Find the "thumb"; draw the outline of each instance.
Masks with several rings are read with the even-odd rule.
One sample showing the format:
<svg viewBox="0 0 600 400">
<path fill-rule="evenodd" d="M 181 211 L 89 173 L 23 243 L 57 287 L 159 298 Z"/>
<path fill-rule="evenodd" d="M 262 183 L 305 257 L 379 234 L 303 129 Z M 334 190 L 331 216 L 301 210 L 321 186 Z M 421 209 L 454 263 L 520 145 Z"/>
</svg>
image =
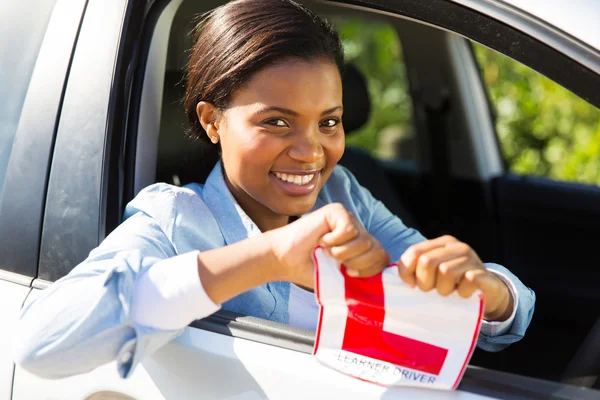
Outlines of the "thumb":
<svg viewBox="0 0 600 400">
<path fill-rule="evenodd" d="M 322 247 L 331 247 L 341 245 L 359 236 L 361 226 L 354 215 L 341 206 L 332 208 L 325 214 L 325 220 L 329 231 L 322 236 L 319 243 Z"/>
</svg>

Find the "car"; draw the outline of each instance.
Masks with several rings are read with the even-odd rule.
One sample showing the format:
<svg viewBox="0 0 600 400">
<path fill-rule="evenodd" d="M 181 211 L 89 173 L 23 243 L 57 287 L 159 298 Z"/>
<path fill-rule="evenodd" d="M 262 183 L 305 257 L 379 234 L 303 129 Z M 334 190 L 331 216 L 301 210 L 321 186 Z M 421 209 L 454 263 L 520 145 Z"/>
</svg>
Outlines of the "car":
<svg viewBox="0 0 600 400">
<path fill-rule="evenodd" d="M 525 338 L 499 353 L 476 351 L 457 392 L 381 387 L 347 377 L 319 364 L 312 355 L 314 332 L 224 311 L 192 323 L 183 334 L 143 361 L 129 379 L 119 379 L 115 361 L 84 374 L 56 380 L 42 379 L 13 364 L 12 343 L 21 307 L 79 263 L 120 222 L 124 206 L 145 186 L 161 180 L 178 186 L 194 180 L 201 183 L 216 160 L 203 157 L 203 143 L 185 141 L 183 112 L 178 102 L 182 95 L 186 57 L 194 16 L 223 4 L 224 0 L 5 0 L 0 7 L 0 104 L 0 316 L 0 399 L 196 398 L 258 399 L 263 398 L 436 398 L 541 398 L 600 399 L 600 271 L 597 267 L 600 218 L 600 186 L 514 172 L 505 159 L 497 123 L 503 108 L 494 102 L 476 51 L 489 51 L 547 77 L 598 112 L 600 98 L 600 3 L 590 0 L 567 3 L 536 0 L 337 0 L 310 2 L 311 7 L 343 28 L 341 33 L 365 38 L 371 31 L 384 47 L 346 45 L 348 64 L 344 78 L 344 106 L 348 148 L 341 163 L 393 211 L 430 238 L 448 232 L 473 246 L 483 260 L 503 263 L 538 294 L 535 315 Z M 382 65 L 369 69 L 374 76 L 366 76 L 364 66 L 383 57 Z M 388 119 L 404 123 L 380 129 Z M 371 84 L 387 74 L 385 86 Z M 391 117 L 381 110 L 392 103 Z"/>
</svg>

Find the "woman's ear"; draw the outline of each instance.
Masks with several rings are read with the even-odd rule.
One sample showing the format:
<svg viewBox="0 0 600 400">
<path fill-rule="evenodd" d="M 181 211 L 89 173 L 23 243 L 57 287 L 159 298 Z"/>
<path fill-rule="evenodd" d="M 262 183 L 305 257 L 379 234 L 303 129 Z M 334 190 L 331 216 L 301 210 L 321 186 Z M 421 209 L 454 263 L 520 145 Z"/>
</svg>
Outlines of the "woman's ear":
<svg viewBox="0 0 600 400">
<path fill-rule="evenodd" d="M 196 112 L 201 125 L 205 131 L 210 141 L 214 144 L 218 143 L 219 139 L 218 124 L 217 122 L 218 112 L 217 108 L 211 103 L 202 101 L 197 104 L 196 108 Z"/>
</svg>

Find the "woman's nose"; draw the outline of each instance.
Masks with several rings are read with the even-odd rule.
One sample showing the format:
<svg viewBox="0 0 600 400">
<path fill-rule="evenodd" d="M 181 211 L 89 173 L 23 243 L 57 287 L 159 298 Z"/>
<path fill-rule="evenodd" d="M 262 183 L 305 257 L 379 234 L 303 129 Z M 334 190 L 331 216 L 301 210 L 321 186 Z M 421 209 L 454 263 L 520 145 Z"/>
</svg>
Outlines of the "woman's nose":
<svg viewBox="0 0 600 400">
<path fill-rule="evenodd" d="M 288 153 L 290 157 L 298 161 L 309 163 L 314 162 L 322 158 L 324 154 L 324 150 L 319 139 L 319 132 L 309 132 L 308 134 L 298 135 L 298 138 L 290 148 Z"/>
</svg>

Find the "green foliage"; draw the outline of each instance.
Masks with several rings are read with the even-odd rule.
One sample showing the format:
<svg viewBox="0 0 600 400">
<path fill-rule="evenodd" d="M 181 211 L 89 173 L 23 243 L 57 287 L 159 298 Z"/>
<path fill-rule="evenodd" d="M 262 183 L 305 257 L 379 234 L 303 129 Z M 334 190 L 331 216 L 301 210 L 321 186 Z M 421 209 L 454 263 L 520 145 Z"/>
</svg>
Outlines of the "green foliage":
<svg viewBox="0 0 600 400">
<path fill-rule="evenodd" d="M 600 110 L 547 78 L 525 66 L 499 53 L 479 45 L 474 45 L 476 57 L 481 67 L 496 113 L 496 127 L 503 152 L 511 171 L 520 174 L 544 176 L 557 180 L 572 181 L 600 185 Z"/>
<path fill-rule="evenodd" d="M 502 151 L 511 171 L 520 174 L 543 176 L 559 180 L 580 182 L 600 185 L 600 110 L 533 70 L 499 53 L 474 43 L 475 52 L 496 113 L 496 126 Z M 372 111 L 368 123 L 357 132 L 348 137 L 348 144 L 361 147 L 380 157 L 386 153 L 386 143 L 381 140 L 382 133 L 394 128 L 405 135 L 410 135 L 412 110 L 400 41 L 393 27 L 382 21 L 349 18 L 332 20 L 339 32 L 345 47 L 347 61 L 354 63 L 365 75 L 371 97 Z"/>
<path fill-rule="evenodd" d="M 411 126 L 412 106 L 409 95 L 406 74 L 402 60 L 401 44 L 396 31 L 391 25 L 374 20 L 370 21 L 352 19 L 336 19 L 332 21 L 336 26 L 344 44 L 346 60 L 356 65 L 366 78 L 371 101 L 371 114 L 367 123 L 358 131 L 352 133 L 348 138 L 347 143 L 367 150 L 374 155 L 378 155 L 380 145 L 379 134 L 389 127 L 399 127 L 403 129 Z"/>
</svg>

